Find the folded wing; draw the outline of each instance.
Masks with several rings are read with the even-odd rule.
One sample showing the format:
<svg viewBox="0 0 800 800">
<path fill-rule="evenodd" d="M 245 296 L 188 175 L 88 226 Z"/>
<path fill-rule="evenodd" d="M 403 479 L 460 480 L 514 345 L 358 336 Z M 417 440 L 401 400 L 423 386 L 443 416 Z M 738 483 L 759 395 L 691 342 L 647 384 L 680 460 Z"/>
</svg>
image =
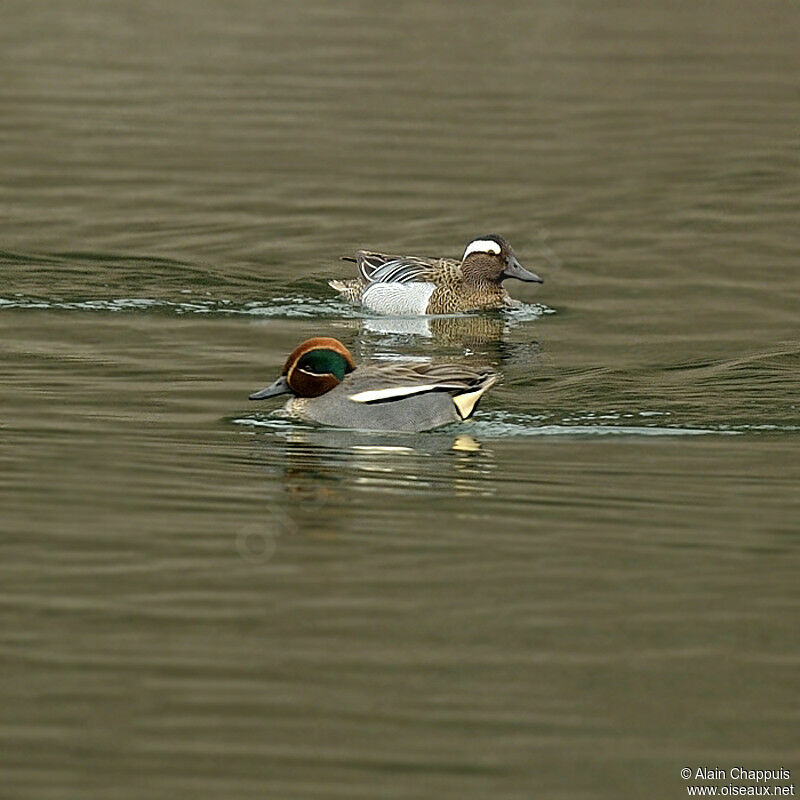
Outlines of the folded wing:
<svg viewBox="0 0 800 800">
<path fill-rule="evenodd" d="M 460 418 L 467 419 L 472 415 L 481 397 L 497 380 L 497 375 L 488 369 L 477 370 L 463 365 L 448 364 L 430 365 L 394 365 L 378 365 L 360 369 L 360 388 L 348 397 L 351 401 L 367 404 L 385 403 L 432 392 L 444 392 L 450 395 Z"/>
<path fill-rule="evenodd" d="M 398 256 L 361 250 L 356 253 L 356 261 L 360 276 L 367 283 L 383 283 L 390 282 L 405 283 L 417 281 L 424 282 L 433 280 L 436 266 L 434 261 L 413 256 Z"/>
</svg>

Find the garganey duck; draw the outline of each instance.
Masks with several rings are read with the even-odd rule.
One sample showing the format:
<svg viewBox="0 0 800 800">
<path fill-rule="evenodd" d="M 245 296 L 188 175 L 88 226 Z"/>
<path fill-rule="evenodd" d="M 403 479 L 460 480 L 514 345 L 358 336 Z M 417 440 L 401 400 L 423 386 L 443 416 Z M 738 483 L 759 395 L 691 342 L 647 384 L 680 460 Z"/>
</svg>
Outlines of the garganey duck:
<svg viewBox="0 0 800 800">
<path fill-rule="evenodd" d="M 424 258 L 413 256 L 400 256 L 361 250 L 353 257 L 342 258 L 357 263 L 359 277 L 354 280 L 331 280 L 328 284 L 349 301 L 360 304 L 371 312 L 395 315 L 430 315 L 460 313 L 479 310 L 493 310 L 519 306 L 519 302 L 512 299 L 501 284 L 506 278 L 514 278 L 527 282 L 543 283 L 542 278 L 522 267 L 506 238 L 491 233 L 467 244 L 461 261 L 445 258 Z"/>
</svg>

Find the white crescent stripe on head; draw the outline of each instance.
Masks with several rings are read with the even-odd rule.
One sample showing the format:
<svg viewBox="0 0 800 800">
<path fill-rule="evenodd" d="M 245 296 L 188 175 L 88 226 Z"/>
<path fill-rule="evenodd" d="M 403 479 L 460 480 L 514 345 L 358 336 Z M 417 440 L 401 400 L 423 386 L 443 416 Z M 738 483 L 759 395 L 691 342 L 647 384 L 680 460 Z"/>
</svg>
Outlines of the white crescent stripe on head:
<svg viewBox="0 0 800 800">
<path fill-rule="evenodd" d="M 480 252 L 496 254 L 500 254 L 501 250 L 500 245 L 496 242 L 492 240 L 473 240 L 466 248 L 462 260 L 472 253 L 476 252 Z"/>
<path fill-rule="evenodd" d="M 349 396 L 350 400 L 361 403 L 367 403 L 395 398 L 400 398 L 435 390 L 441 385 L 437 384 L 428 384 L 426 385 L 421 385 L 401 387 L 393 387 L 384 389 L 363 391 Z"/>
</svg>

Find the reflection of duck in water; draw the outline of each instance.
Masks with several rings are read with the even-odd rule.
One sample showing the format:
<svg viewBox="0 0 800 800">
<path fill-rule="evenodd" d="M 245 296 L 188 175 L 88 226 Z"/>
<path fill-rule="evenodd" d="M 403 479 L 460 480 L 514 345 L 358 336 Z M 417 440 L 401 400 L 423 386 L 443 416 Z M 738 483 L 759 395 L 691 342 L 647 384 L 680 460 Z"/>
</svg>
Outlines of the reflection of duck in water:
<svg viewBox="0 0 800 800">
<path fill-rule="evenodd" d="M 508 278 L 540 283 L 542 279 L 522 266 L 507 240 L 499 235 L 491 234 L 472 241 L 466 248 L 461 260 L 392 255 L 361 250 L 352 260 L 358 265 L 359 278 L 346 281 L 330 281 L 330 285 L 345 298 L 377 313 L 400 315 L 450 314 L 479 310 L 495 310 L 518 306 L 520 302 L 512 300 L 501 283 Z"/>
<path fill-rule="evenodd" d="M 357 368 L 349 351 L 337 339 L 317 337 L 302 343 L 288 357 L 281 376 L 271 385 L 249 396 L 251 400 L 259 400 L 285 394 L 294 395 L 284 406 L 292 417 L 341 428 L 414 432 L 426 430 L 471 418 L 484 393 L 495 384 L 497 377 L 491 370 L 473 368 L 458 364 L 397 363 L 368 365 Z"/>
<path fill-rule="evenodd" d="M 363 319 L 363 328 L 370 333 L 409 335 L 414 335 L 426 338 L 433 338 L 445 344 L 457 343 L 469 346 L 499 341 L 506 333 L 507 321 L 500 315 L 472 315 L 465 316 L 377 317 Z"/>
<path fill-rule="evenodd" d="M 450 434 L 445 431 L 417 435 L 367 432 L 318 427 L 297 426 L 292 429 L 279 429 L 259 449 L 259 457 L 270 469 L 270 485 L 278 486 L 279 494 L 269 499 L 269 519 L 279 508 L 285 531 L 321 539 L 335 539 L 343 529 L 352 531 L 353 518 L 362 514 L 364 507 L 358 497 L 365 498 L 366 506 L 374 509 L 375 495 L 384 495 L 386 507 L 401 508 L 407 501 L 425 503 L 427 498 L 451 491 L 456 496 L 490 497 L 496 493 L 498 485 L 491 479 L 496 470 L 494 453 L 466 434 Z"/>
</svg>

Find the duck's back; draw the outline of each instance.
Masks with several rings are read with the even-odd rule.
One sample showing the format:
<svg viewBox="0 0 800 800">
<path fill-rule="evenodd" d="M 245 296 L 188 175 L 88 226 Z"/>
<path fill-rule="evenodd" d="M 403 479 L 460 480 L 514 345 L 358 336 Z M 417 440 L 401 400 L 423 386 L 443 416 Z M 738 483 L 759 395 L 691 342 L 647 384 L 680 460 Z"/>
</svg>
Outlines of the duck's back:
<svg viewBox="0 0 800 800">
<path fill-rule="evenodd" d="M 395 315 L 419 315 L 455 312 L 468 309 L 469 305 L 460 309 L 455 301 L 464 285 L 459 263 L 450 259 L 423 259 L 415 257 L 404 256 L 400 257 L 389 257 L 378 267 L 369 272 L 368 282 L 362 291 L 361 300 L 365 308 L 376 313 Z M 362 268 L 362 277 L 366 274 Z"/>
</svg>

